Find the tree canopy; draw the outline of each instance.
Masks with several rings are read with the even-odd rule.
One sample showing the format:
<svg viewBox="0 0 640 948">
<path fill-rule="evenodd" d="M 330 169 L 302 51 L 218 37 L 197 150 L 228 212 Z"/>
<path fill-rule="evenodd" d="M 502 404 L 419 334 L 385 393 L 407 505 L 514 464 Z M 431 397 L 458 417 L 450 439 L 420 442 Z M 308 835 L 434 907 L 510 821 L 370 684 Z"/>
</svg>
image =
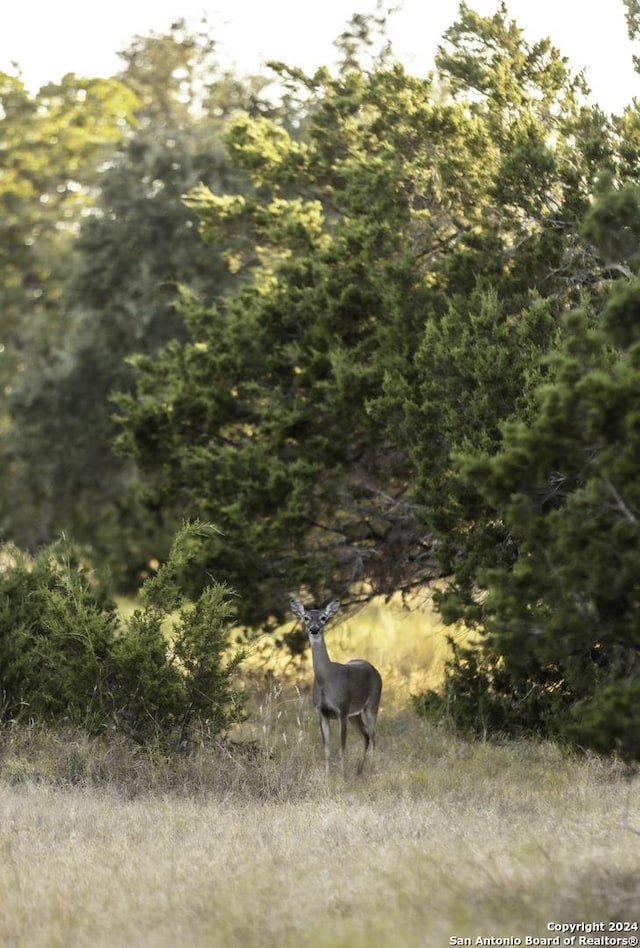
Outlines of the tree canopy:
<svg viewBox="0 0 640 948">
<path fill-rule="evenodd" d="M 435 552 L 437 528 L 449 546 L 476 521 L 481 500 L 450 466 L 451 450 L 476 441 L 479 448 L 500 442 L 500 422 L 521 408 L 544 355 L 557 334 L 560 314 L 601 271 L 597 257 L 579 231 L 601 163 L 612 151 L 605 117 L 583 104 L 583 84 L 547 41 L 529 48 L 504 10 L 485 20 L 462 5 L 460 21 L 446 34 L 434 75 L 420 80 L 384 57 L 371 72 L 352 62 L 335 75 L 324 69 L 312 77 L 279 66 L 280 75 L 307 103 L 303 128 L 295 133 L 272 119 L 243 115 L 230 123 L 225 147 L 251 183 L 247 193 L 221 194 L 200 185 L 186 199 L 198 215 L 203 239 L 224 246 L 230 269 L 243 277 L 236 291 L 207 306 L 189 293 L 181 301 L 188 339 L 170 344 L 159 357 L 136 358 L 137 389 L 119 400 L 124 431 L 119 444 L 148 475 L 152 491 L 166 502 L 182 496 L 190 514 L 214 520 L 223 534 L 207 555 L 208 567 L 242 589 L 246 621 L 255 622 L 280 612 L 288 590 L 303 584 L 317 598 L 335 590 L 343 596 L 408 590 L 442 573 L 446 561 Z"/>
</svg>

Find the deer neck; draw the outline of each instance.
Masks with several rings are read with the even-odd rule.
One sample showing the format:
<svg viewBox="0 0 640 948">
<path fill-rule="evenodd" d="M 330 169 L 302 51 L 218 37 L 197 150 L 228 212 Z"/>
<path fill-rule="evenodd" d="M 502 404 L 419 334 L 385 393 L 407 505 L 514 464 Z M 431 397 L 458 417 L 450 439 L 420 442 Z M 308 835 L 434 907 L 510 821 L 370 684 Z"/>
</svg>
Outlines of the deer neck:
<svg viewBox="0 0 640 948">
<path fill-rule="evenodd" d="M 310 637 L 310 641 L 312 653 L 312 659 L 314 674 L 317 679 L 321 680 L 329 674 L 332 663 L 329 656 L 324 638 L 322 635 Z"/>
</svg>

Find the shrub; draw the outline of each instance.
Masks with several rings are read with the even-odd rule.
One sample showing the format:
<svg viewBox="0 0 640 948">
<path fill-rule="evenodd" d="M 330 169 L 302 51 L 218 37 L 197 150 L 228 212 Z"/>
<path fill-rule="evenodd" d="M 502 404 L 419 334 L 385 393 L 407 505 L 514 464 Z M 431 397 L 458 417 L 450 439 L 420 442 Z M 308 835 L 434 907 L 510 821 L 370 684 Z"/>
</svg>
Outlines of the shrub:
<svg viewBox="0 0 640 948">
<path fill-rule="evenodd" d="M 572 721 L 567 727 L 567 735 L 575 742 L 604 754 L 614 751 L 624 760 L 629 762 L 640 760 L 640 679 L 636 678 L 607 686 L 598 691 L 591 701 L 581 703 L 574 708 L 572 715 Z"/>
<path fill-rule="evenodd" d="M 5 548 L 0 576 L 0 687 L 2 720 L 66 721 L 91 733 L 120 731 L 140 741 L 181 736 L 196 722 L 215 735 L 243 716 L 242 697 L 233 687 L 232 674 L 243 656 L 240 651 L 224 661 L 233 607 L 228 588 L 213 582 L 192 605 L 185 602 L 180 590 L 180 570 L 190 556 L 194 537 L 207 529 L 199 524 L 185 524 L 177 534 L 167 562 L 142 588 L 142 607 L 122 621 L 115 604 L 106 597 L 72 544 L 64 538 L 30 558 L 14 548 Z M 164 630 L 173 622 L 173 634 Z"/>
<path fill-rule="evenodd" d="M 446 720 L 457 731 L 465 735 L 485 737 L 490 734 L 512 737 L 535 734 L 548 737 L 557 736 L 568 715 L 573 695 L 567 683 L 558 688 L 556 670 L 539 668 L 533 677 L 522 674 L 517 676 L 506 668 L 504 660 L 485 641 L 473 646 L 461 646 L 449 637 L 453 657 L 446 663 L 444 683 L 440 692 L 430 691 L 414 696 L 414 707 L 419 714 L 431 720 Z"/>
<path fill-rule="evenodd" d="M 94 585 L 71 544 L 64 538 L 31 559 L 13 547 L 4 549 L 0 574 L 0 683 L 3 718 L 57 719 L 65 717 L 76 723 L 87 722 L 91 727 L 100 719 L 103 700 L 103 677 L 109 662 L 109 653 L 118 631 L 118 616 L 114 605 L 105 600 Z"/>
</svg>

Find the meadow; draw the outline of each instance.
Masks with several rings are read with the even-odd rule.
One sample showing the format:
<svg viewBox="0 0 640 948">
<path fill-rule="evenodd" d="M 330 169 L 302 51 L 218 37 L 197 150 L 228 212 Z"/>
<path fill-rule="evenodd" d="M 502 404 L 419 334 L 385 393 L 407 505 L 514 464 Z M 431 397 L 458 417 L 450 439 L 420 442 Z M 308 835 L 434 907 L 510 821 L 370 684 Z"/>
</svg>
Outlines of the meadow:
<svg viewBox="0 0 640 948">
<path fill-rule="evenodd" d="M 424 627 L 421 641 L 406 624 L 384 616 L 366 615 L 326 633 L 334 658 L 355 650 L 378 664 L 388 684 L 380 714 L 378 747 L 361 778 L 355 774 L 360 742 L 349 733 L 347 775 L 325 778 L 319 734 L 308 692 L 310 673 L 303 663 L 281 674 L 274 667 L 260 688 L 255 663 L 246 683 L 253 691 L 249 720 L 232 742 L 203 743 L 183 758 L 134 747 L 122 740 L 98 741 L 71 731 L 55 732 L 24 726 L 4 730 L 0 747 L 0 945 L 118 948 L 305 946 L 312 948 L 436 948 L 473 939 L 553 938 L 549 923 L 638 921 L 640 905 L 640 778 L 617 762 L 569 754 L 549 742 L 467 742 L 415 716 L 407 695 L 418 673 L 436 679 L 444 653 L 441 629 Z"/>
</svg>

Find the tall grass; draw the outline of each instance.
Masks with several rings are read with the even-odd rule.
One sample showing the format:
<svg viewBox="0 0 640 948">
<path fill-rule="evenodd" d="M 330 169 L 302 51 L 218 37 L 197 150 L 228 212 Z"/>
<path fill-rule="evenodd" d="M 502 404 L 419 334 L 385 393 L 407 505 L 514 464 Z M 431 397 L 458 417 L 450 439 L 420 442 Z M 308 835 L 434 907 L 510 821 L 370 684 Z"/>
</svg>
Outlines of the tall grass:
<svg viewBox="0 0 640 948">
<path fill-rule="evenodd" d="M 333 657 L 360 655 L 378 663 L 388 684 L 379 720 L 379 745 L 363 776 L 357 778 L 355 762 L 361 751 L 355 731 L 349 736 L 347 776 L 325 778 L 320 740 L 308 693 L 309 676 L 303 665 L 283 683 L 278 674 L 253 695 L 251 720 L 234 741 L 195 743 L 190 756 L 164 756 L 159 749 L 140 749 L 122 740 L 90 739 L 76 732 L 51 732 L 32 727 L 9 728 L 0 735 L 0 946 L 85 948 L 163 948 L 180 944 L 192 948 L 290 948 L 439 948 L 455 937 L 546 937 L 548 921 L 634 919 L 640 904 L 640 780 L 615 762 L 569 756 L 551 743 L 470 744 L 424 722 L 408 710 L 403 669 L 413 682 L 412 635 L 370 621 L 361 630 L 354 622 L 326 633 Z M 436 674 L 440 645 L 426 674 Z"/>
<path fill-rule="evenodd" d="M 353 746 L 347 777 L 325 779 L 315 721 L 303 709 L 275 694 L 263 704 L 264 738 L 247 750 L 233 745 L 199 746 L 189 758 L 168 759 L 122 744 L 21 729 L 4 735 L 0 791 L 0 942 L 4 946 L 203 946 L 374 946 L 446 946 L 453 935 L 544 936 L 548 920 L 633 919 L 640 900 L 640 781 L 615 764 L 593 758 L 573 759 L 549 744 L 470 744 L 430 728 L 410 714 L 398 712 L 381 720 L 379 750 L 363 778 L 356 778 Z"/>
</svg>

